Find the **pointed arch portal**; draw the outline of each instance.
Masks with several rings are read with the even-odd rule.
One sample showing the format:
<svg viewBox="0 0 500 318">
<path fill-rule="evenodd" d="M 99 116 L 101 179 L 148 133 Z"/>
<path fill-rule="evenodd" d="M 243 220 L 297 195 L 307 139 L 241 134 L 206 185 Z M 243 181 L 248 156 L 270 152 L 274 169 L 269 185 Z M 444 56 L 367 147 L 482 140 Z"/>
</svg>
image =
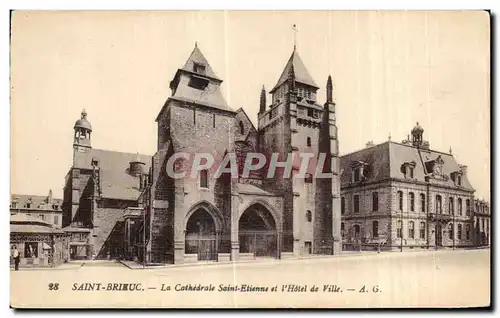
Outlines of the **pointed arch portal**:
<svg viewBox="0 0 500 318">
<path fill-rule="evenodd" d="M 239 235 L 240 253 L 253 253 L 255 257 L 260 257 L 264 256 L 271 257 L 278 257 L 278 239 L 276 221 L 271 213 L 267 208 L 260 204 L 253 204 L 244 211 L 239 220 Z"/>
<path fill-rule="evenodd" d="M 185 237 L 185 253 L 190 254 L 197 254 L 199 260 L 217 260 L 218 252 L 218 225 L 212 215 L 203 207 L 199 207 L 190 215 L 186 224 Z"/>
</svg>

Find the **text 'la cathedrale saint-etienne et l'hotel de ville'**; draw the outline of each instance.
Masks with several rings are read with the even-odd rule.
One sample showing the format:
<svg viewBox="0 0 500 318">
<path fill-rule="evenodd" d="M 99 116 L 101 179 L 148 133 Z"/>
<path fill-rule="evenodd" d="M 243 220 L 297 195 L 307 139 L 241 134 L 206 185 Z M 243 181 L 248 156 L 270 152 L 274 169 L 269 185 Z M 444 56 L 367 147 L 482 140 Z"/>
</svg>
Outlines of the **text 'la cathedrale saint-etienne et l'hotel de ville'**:
<svg viewBox="0 0 500 318">
<path fill-rule="evenodd" d="M 469 182 L 466 165 L 458 164 L 451 151 L 432 150 L 425 138 L 424 129 L 417 122 L 403 142 L 395 142 L 390 139 L 380 144 L 367 143 L 365 148 L 340 156 L 331 76 L 324 80 L 326 94 L 324 102 L 317 94 L 319 86 L 311 76 L 295 47 L 274 87 L 268 92 L 261 88 L 257 128 L 242 108 L 234 109 L 228 105 L 220 90 L 222 82 L 196 44 L 185 64 L 176 71 L 170 84 L 171 94 L 157 115 L 157 151 L 153 155 L 126 153 L 92 148 L 91 137 L 99 138 L 99 131 L 92 130 L 91 117 L 100 114 L 87 114 L 84 109 L 74 124 L 74 134 L 67 139 L 73 142 L 73 162 L 66 175 L 62 198 L 56 198 L 50 189 L 47 196 L 11 194 L 10 246 L 15 245 L 20 253 L 20 266 L 31 267 L 55 266 L 76 259 L 117 259 L 149 263 L 182 263 L 204 261 L 234 261 L 269 257 L 281 259 L 303 257 L 315 254 L 338 254 L 344 251 L 376 250 L 382 252 L 416 249 L 445 249 L 490 246 L 490 210 L 488 202 L 475 198 L 473 185 Z M 270 158 L 275 153 L 284 161 L 288 154 L 325 154 L 323 170 L 331 174 L 329 178 L 317 178 L 314 173 L 306 173 L 303 178 L 283 178 L 283 167 L 269 178 L 264 167 L 244 174 L 247 155 L 252 153 Z M 220 158 L 234 154 L 239 169 L 236 177 L 224 173 L 216 176 L 214 169 L 200 169 L 194 177 L 174 178 L 166 172 L 167 160 L 179 152 L 191 154 L 208 153 Z"/>
</svg>

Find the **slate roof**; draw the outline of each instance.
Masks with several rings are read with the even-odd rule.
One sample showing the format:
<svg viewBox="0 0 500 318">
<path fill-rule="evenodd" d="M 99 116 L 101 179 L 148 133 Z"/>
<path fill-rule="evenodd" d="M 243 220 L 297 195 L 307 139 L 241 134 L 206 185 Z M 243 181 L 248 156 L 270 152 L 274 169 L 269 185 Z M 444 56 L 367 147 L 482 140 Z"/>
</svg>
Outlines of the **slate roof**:
<svg viewBox="0 0 500 318">
<path fill-rule="evenodd" d="M 217 76 L 200 50 L 196 44 L 195 47 L 190 55 L 188 59 L 182 68 L 182 70 L 188 71 L 189 72 L 193 72 L 193 69 L 194 63 L 197 63 L 205 66 L 205 75 L 214 79 L 221 81 Z"/>
<path fill-rule="evenodd" d="M 320 88 L 319 87 L 312 78 L 299 55 L 297 51 L 294 49 L 281 75 L 278 80 L 277 84 L 274 87 L 270 92 L 271 94 L 278 87 L 282 84 L 287 81 L 290 70 L 293 64 L 294 69 L 295 77 L 296 82 L 308 85 L 316 88 Z"/>
<path fill-rule="evenodd" d="M 419 149 L 410 145 L 389 141 L 384 143 L 363 149 L 340 157 L 341 185 L 343 187 L 348 186 L 351 182 L 351 163 L 359 161 L 367 164 L 368 170 L 367 178 L 365 182 L 372 182 L 390 179 L 399 179 L 404 180 L 404 175 L 401 170 L 401 166 L 405 163 L 413 162 L 417 163 L 414 169 L 414 179 L 419 182 L 425 182 L 425 176 L 431 172 L 426 167 L 426 163 L 434 160 L 440 156 L 444 162 L 442 170 L 443 174 L 449 176 L 453 172 L 460 171 L 459 165 L 455 159 L 451 154 L 433 150 Z M 468 190 L 474 190 L 465 174 L 462 178 L 462 184 L 461 188 Z M 454 181 L 450 178 L 439 183 L 449 186 L 455 187 Z"/>
<path fill-rule="evenodd" d="M 208 62 L 198 47 L 196 45 L 188 59 L 182 68 L 177 71 L 173 82 L 177 83 L 173 96 L 170 99 L 191 103 L 195 103 L 223 110 L 233 111 L 228 105 L 220 90 L 220 85 L 222 81 L 217 76 Z M 212 79 L 204 89 L 198 89 L 190 86 L 188 82 L 192 79 L 197 77 L 201 79 L 208 78 Z M 194 71 L 194 65 L 195 63 L 203 65 L 206 68 L 204 74 L 198 73 Z M 179 76 L 183 71 L 188 73 L 190 76 Z"/>
<path fill-rule="evenodd" d="M 47 210 L 58 211 L 62 211 L 62 204 L 63 200 L 58 198 L 52 198 L 50 205 L 49 203 L 48 196 L 33 195 L 21 194 L 11 194 L 11 205 L 13 201 L 17 201 L 18 205 L 18 209 L 27 209 L 27 204 L 31 198 L 31 205 L 30 209 L 38 209 Z M 57 209 L 55 210 L 52 205 L 57 205 Z M 15 209 L 17 208 L 12 208 L 12 204 L 10 209 Z"/>
<path fill-rule="evenodd" d="M 75 163 L 74 168 L 92 169 L 92 160 L 97 159 L 100 170 L 101 178 L 101 196 L 104 198 L 109 198 L 127 200 L 137 200 L 140 194 L 139 189 L 139 181 L 138 177 L 131 176 L 128 172 L 131 161 L 136 161 L 139 157 L 140 161 L 144 163 L 143 172 L 148 174 L 151 163 L 152 157 L 147 155 L 128 153 L 97 149 L 92 149 L 88 153 L 78 153 Z"/>
<path fill-rule="evenodd" d="M 13 233 L 57 233 L 61 234 L 64 233 L 62 230 L 55 228 L 50 224 L 38 218 L 37 218 L 23 214 L 17 214 L 11 216 L 10 221 L 10 232 Z"/>
</svg>

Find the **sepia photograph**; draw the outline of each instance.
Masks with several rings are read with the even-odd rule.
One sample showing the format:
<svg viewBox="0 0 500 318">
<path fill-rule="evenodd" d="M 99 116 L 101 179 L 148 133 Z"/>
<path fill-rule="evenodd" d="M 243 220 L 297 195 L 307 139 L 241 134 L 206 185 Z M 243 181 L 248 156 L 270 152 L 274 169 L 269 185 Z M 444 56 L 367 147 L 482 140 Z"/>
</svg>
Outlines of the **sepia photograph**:
<svg viewBox="0 0 500 318">
<path fill-rule="evenodd" d="M 491 14 L 487 11 L 59 11 L 12 10 L 10 22 L 10 306 L 15 309 L 142 308 L 309 308 L 313 309 L 398 308 L 487 308 L 491 306 L 491 251 L 492 241 L 491 174 Z"/>
</svg>

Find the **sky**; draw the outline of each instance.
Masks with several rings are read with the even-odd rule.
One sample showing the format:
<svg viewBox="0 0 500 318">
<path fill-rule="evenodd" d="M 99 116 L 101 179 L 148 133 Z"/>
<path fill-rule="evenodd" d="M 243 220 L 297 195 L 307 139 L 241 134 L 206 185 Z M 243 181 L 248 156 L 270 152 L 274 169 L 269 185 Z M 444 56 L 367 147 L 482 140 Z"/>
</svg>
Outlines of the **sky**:
<svg viewBox="0 0 500 318">
<path fill-rule="evenodd" d="M 170 94 L 169 84 L 178 68 L 183 66 L 196 42 L 219 78 L 223 79 L 222 91 L 231 109 L 243 108 L 256 125 L 261 85 L 270 90 L 277 81 L 296 43 L 297 51 L 319 87 L 318 98 L 321 105 L 325 100 L 325 88 L 328 75 L 332 75 L 341 155 L 364 147 L 367 142 L 403 141 L 418 121 L 432 149 L 447 152 L 451 149 L 458 162 L 468 166 L 468 176 L 479 198 L 490 199 L 490 34 L 488 12 L 406 11 L 204 11 L 54 12 L 14 11 L 11 28 L 11 193 L 45 195 L 52 189 L 55 197 L 62 197 L 65 176 L 72 164 L 73 126 L 84 107 L 93 126 L 92 143 L 93 148 L 148 154 L 155 154 L 157 137 L 155 118 Z M 293 30 L 292 24 L 297 24 L 298 33 Z"/>
</svg>

